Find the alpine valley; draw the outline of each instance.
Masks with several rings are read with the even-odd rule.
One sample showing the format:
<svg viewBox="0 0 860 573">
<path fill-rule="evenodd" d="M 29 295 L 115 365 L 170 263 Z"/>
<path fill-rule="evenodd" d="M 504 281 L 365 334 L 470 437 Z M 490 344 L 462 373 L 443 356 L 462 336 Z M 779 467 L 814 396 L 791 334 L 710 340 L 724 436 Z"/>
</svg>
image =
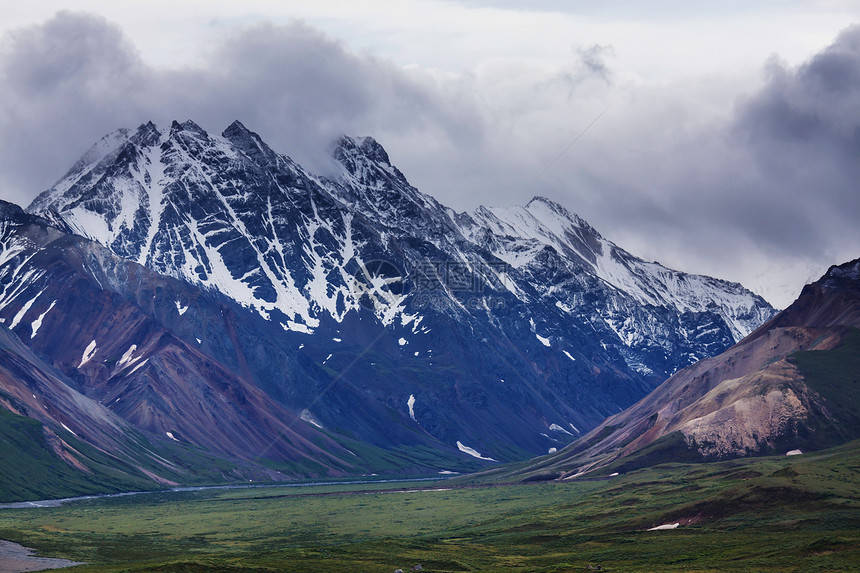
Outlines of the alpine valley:
<svg viewBox="0 0 860 573">
<path fill-rule="evenodd" d="M 835 447 L 860 438 L 860 258 L 831 268 L 819 281 L 806 286 L 793 304 L 724 353 L 683 369 L 636 404 L 621 413 L 612 416 L 575 443 L 556 454 L 483 474 L 483 478 L 503 481 L 567 479 L 582 476 L 614 475 L 667 462 L 699 462 L 760 455 L 794 455 Z"/>
<path fill-rule="evenodd" d="M 275 151 L 237 120 L 218 137 L 188 122 L 115 131 L 94 145 L 58 183 L 38 196 L 26 211 L 7 203 L 0 206 L 0 426 L 7 454 L 27 465 L 29 475 L 51 475 L 51 481 L 15 479 L 13 469 L 4 469 L 4 499 L 219 481 L 274 480 L 376 473 L 422 475 L 469 471 L 557 451 L 642 398 L 674 373 L 723 352 L 775 316 L 774 308 L 738 284 L 677 271 L 635 258 L 558 203 L 537 196 L 523 206 L 481 208 L 459 214 L 411 186 L 375 139 L 342 137 L 333 147 L 334 174 L 320 177 Z M 707 427 L 700 427 L 698 442 L 724 447 Z"/>
</svg>

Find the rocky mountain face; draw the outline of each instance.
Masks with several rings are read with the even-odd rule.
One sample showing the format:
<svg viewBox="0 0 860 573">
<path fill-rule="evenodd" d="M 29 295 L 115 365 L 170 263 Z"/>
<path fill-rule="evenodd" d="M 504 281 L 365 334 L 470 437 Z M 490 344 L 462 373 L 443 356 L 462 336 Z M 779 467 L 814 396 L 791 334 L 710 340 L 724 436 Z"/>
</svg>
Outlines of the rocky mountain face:
<svg viewBox="0 0 860 573">
<path fill-rule="evenodd" d="M 705 460 L 820 449 L 860 438 L 860 259 L 832 268 L 820 280 L 804 288 L 797 301 L 726 352 L 681 370 L 635 405 L 608 419 L 568 448 L 515 471 L 520 477 L 564 478 L 595 472 L 610 473 L 668 461 Z"/>
<path fill-rule="evenodd" d="M 263 469 L 259 461 L 278 462 L 288 475 L 356 473 L 367 469 L 367 461 L 278 403 L 195 344 L 183 340 L 174 333 L 190 306 L 196 307 L 196 321 L 221 330 L 230 330 L 232 301 L 218 295 L 206 296 L 199 288 L 160 275 L 116 256 L 92 241 L 57 230 L 45 221 L 4 202 L 0 208 L 0 320 L 8 344 L 0 359 L 0 372 L 5 372 L 0 401 L 10 412 L 34 418 L 70 433 L 103 450 L 123 452 L 122 437 L 132 428 L 158 443 L 191 446 L 222 459 L 242 462 L 255 475 L 276 479 L 279 473 Z M 50 374 L 14 375 L 36 369 Z M 45 378 L 42 383 L 21 381 Z"/>
<path fill-rule="evenodd" d="M 136 263 L 121 259 L 97 243 L 62 231 L 8 203 L 0 202 L 0 408 L 13 418 L 0 417 L 0 439 L 22 446 L 16 456 L 34 459 L 34 472 L 52 473 L 57 464 L 70 466 L 74 474 L 54 482 L 58 489 L 17 484 L 11 491 L 64 495 L 207 481 L 283 480 L 304 477 L 364 474 L 372 471 L 435 472 L 444 467 L 464 471 L 480 468 L 478 460 L 438 441 L 418 427 L 390 431 L 396 446 L 387 451 L 323 428 L 308 412 L 291 412 L 215 358 L 219 352 L 237 354 L 232 341 L 254 336 L 265 339 L 267 322 L 216 291 L 209 291 L 156 273 Z M 27 444 L 14 431 L 28 420 L 40 422 L 42 430 L 32 430 Z M 186 342 L 176 334 L 188 330 L 211 333 L 204 352 L 202 339 Z M 21 476 L 0 471 L 0 499 L 7 497 L 6 486 Z M 420 454 L 407 457 L 399 449 L 415 448 Z M 382 408 L 373 420 L 387 414 Z"/>
<path fill-rule="evenodd" d="M 480 208 L 473 213 L 456 213 L 411 186 L 374 139 L 342 137 L 333 150 L 339 173 L 327 179 L 308 172 L 236 121 L 217 137 L 189 121 L 165 127 L 148 124 L 107 135 L 27 209 L 61 230 L 94 240 L 119 258 L 89 257 L 85 266 L 104 288 L 140 310 L 139 328 L 151 329 L 161 337 L 109 346 L 94 330 L 112 322 L 115 311 L 94 317 L 77 344 L 55 360 L 75 370 L 81 388 L 104 388 L 107 406 L 137 425 L 213 448 L 222 437 L 204 437 L 217 418 L 173 388 L 129 383 L 118 404 L 107 381 L 119 371 L 156 369 L 168 380 L 193 380 L 201 359 L 216 361 L 223 392 L 242 391 L 247 411 L 267 410 L 266 420 L 300 418 L 307 427 L 385 451 L 420 467 L 517 460 L 558 448 L 640 398 L 674 371 L 729 347 L 775 313 L 765 301 L 736 284 L 672 270 L 640 260 L 605 239 L 587 223 L 558 204 L 537 196 L 524 207 Z M 45 294 L 14 295 L 10 292 L 0 313 L 16 332 L 35 321 L 51 302 Z M 196 412 L 181 430 L 151 408 L 157 402 L 166 410 L 175 402 Z M 143 353 L 158 351 L 161 358 L 177 348 L 183 358 L 167 366 Z M 323 450 L 344 464 L 351 460 L 330 442 Z M 146 279 L 170 287 L 140 287 L 144 268 L 151 270 Z M 38 352 L 47 351 L 38 338 L 20 337 Z M 234 438 L 223 442 L 241 450 L 249 448 Z M 247 433 L 262 422 L 249 417 Z"/>
</svg>

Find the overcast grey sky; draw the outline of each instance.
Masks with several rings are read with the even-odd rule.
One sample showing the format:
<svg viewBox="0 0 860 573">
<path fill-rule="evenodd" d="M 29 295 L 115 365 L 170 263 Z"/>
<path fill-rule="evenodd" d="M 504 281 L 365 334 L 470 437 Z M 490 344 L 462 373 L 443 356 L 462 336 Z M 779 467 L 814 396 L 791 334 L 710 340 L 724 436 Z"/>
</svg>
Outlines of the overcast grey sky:
<svg viewBox="0 0 860 573">
<path fill-rule="evenodd" d="M 536 193 L 557 199 L 628 251 L 679 269 L 739 281 L 781 307 L 793 301 L 804 283 L 819 277 L 829 265 L 860 257 L 860 26 L 860 2 L 817 1 L 685 2 L 683 8 L 664 0 L 591 2 L 548 0 L 520 4 L 511 0 L 389 0 L 370 2 L 213 1 L 45 2 L 4 4 L 0 46 L 0 197 L 24 205 L 59 178 L 94 141 L 115 128 L 192 119 L 215 134 L 238 118 L 276 148 L 319 172 L 327 171 L 326 148 L 338 134 L 374 135 L 414 185 L 458 210 L 526 203 Z"/>
</svg>

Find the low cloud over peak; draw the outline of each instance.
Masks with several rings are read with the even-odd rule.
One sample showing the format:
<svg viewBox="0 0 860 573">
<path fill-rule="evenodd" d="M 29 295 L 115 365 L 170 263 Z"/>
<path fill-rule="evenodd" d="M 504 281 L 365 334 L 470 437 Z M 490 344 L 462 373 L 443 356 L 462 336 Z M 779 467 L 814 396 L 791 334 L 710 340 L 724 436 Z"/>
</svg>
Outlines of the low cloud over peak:
<svg viewBox="0 0 860 573">
<path fill-rule="evenodd" d="M 187 117 L 216 133 L 237 118 L 277 150 L 324 174 L 331 143 L 343 134 L 375 136 L 414 185 L 460 210 L 483 204 L 506 206 L 537 194 L 553 198 L 590 221 L 601 233 L 635 253 L 682 269 L 739 281 L 780 305 L 789 304 L 806 279 L 817 277 L 831 264 L 857 257 L 860 160 L 860 28 L 852 26 L 799 67 L 764 61 L 765 77 L 756 89 L 727 77 L 649 83 L 617 67 L 611 37 L 590 47 L 571 41 L 568 57 L 555 62 L 508 58 L 490 59 L 461 74 L 414 66 L 403 67 L 376 55 L 358 52 L 307 23 L 261 24 L 229 31 L 194 65 L 169 70 L 147 64 L 118 26 L 93 14 L 61 12 L 40 25 L 14 30 L 2 39 L 0 63 L 0 197 L 25 204 L 60 177 L 95 140 L 118 128 Z"/>
</svg>

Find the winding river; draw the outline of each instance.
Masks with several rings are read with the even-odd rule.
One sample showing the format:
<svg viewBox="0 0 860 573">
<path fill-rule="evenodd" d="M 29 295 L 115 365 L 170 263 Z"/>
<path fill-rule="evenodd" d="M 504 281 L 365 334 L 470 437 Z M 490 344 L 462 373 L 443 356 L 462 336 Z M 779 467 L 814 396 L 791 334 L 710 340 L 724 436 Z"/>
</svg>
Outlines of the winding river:
<svg viewBox="0 0 860 573">
<path fill-rule="evenodd" d="M 441 477 L 407 478 L 376 480 L 337 481 L 317 482 L 289 483 L 242 484 L 211 486 L 201 486 L 179 487 L 167 489 L 81 496 L 58 499 L 4 503 L 0 504 L 0 510 L 7 509 L 25 509 L 58 507 L 64 504 L 84 500 L 104 499 L 129 496 L 138 496 L 155 494 L 188 492 L 215 490 L 248 489 L 293 488 L 321 486 L 395 483 L 433 481 L 443 481 L 447 478 Z"/>
</svg>

